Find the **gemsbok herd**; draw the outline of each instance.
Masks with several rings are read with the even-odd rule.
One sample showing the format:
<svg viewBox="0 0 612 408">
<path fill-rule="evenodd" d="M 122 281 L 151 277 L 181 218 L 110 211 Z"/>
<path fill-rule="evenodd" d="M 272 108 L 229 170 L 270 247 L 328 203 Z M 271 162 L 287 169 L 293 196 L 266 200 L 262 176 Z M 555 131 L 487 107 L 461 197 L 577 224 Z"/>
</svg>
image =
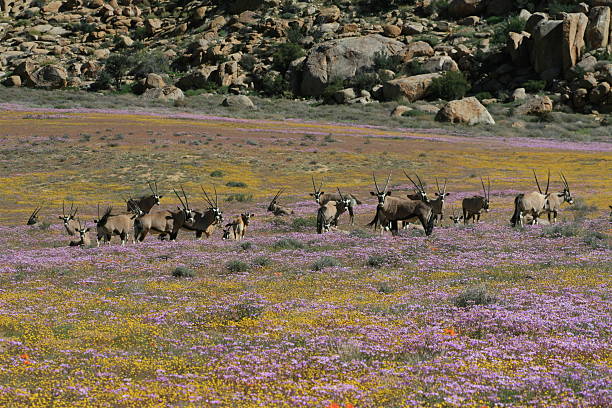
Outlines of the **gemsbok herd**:
<svg viewBox="0 0 612 408">
<path fill-rule="evenodd" d="M 196 239 L 211 237 L 217 228 L 222 228 L 223 239 L 240 240 L 244 238 L 254 213 L 249 212 L 242 213 L 227 224 L 223 224 L 223 213 L 219 206 L 217 190 L 213 186 L 214 198 L 200 185 L 203 197 L 208 207 L 200 211 L 194 210 L 190 205 L 187 194 L 181 185 L 180 191 L 172 190 L 180 203 L 175 209 L 157 209 L 163 196 L 158 192 L 157 181 L 147 183 L 152 194 L 134 198 L 125 199 L 126 212 L 114 212 L 110 205 L 101 214 L 99 203 L 97 218 L 93 220 L 95 227 L 95 242 L 99 246 L 101 242 L 110 243 L 113 236 L 118 236 L 124 246 L 131 234 L 133 243 L 142 242 L 151 231 L 161 239 L 176 240 L 180 230 L 195 232 Z M 400 227 L 421 229 L 429 236 L 436 224 L 441 224 L 444 217 L 445 199 L 450 193 L 446 191 L 447 179 L 442 185 L 435 179 L 436 191 L 433 199 L 427 195 L 426 188 L 420 176 L 416 174 L 414 179 L 404 171 L 405 175 L 414 187 L 414 193 L 403 195 L 392 195 L 393 191 L 389 187 L 391 172 L 381 190 L 373 173 L 374 190 L 369 193 L 378 201 L 374 218 L 367 225 L 379 230 L 380 234 L 387 230 L 396 236 Z M 563 203 L 574 204 L 568 182 L 563 173 L 559 173 L 563 188 L 561 192 L 550 192 L 550 170 L 545 191 L 541 189 L 537 174 L 533 172 L 538 191 L 518 194 L 514 200 L 514 211 L 510 221 L 512 226 L 523 226 L 526 222 L 537 225 L 541 216 L 546 214 L 550 223 L 556 223 L 558 213 Z M 313 192 L 309 194 L 319 206 L 316 215 L 316 231 L 320 234 L 336 229 L 341 215 L 348 211 L 350 225 L 354 224 L 355 208 L 363 203 L 352 194 L 337 189 L 337 194 L 322 192 L 323 180 L 318 185 L 312 177 Z M 482 213 L 490 210 L 491 183 L 488 178 L 486 183 L 481 176 L 482 194 L 464 198 L 462 202 L 462 214 L 457 214 L 454 207 L 448 217 L 454 224 L 479 222 Z M 93 244 L 89 234 L 94 228 L 88 227 L 77 216 L 78 209 L 72 203 L 68 212 L 62 202 L 62 214 L 59 218 L 69 236 L 75 237 L 68 245 L 89 247 Z M 294 214 L 293 210 L 277 203 L 285 188 L 280 188 L 266 209 L 275 216 L 285 216 Z M 26 225 L 36 225 L 39 220 L 40 204 L 30 215 Z"/>
</svg>

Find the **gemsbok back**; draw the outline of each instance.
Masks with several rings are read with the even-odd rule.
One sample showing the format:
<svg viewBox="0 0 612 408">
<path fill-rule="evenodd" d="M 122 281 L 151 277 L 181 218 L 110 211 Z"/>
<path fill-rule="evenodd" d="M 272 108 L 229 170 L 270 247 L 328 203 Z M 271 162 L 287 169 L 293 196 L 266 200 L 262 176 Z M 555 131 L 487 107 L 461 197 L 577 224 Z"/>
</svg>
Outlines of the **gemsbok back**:
<svg viewBox="0 0 612 408">
<path fill-rule="evenodd" d="M 186 220 L 182 227 L 184 230 L 195 231 L 195 235 L 197 239 L 201 239 L 203 234 L 208 238 L 212 235 L 215 229 L 223 223 L 223 216 L 218 204 L 218 198 L 216 188 L 214 185 L 215 199 L 214 203 L 202 186 L 200 186 L 204 195 L 204 197 L 209 206 L 207 210 L 203 212 L 198 211 L 194 211 L 193 221 Z"/>
<path fill-rule="evenodd" d="M 568 183 L 566 178 L 561 171 L 559 174 L 564 187 L 563 191 L 556 193 L 552 193 L 548 196 L 546 205 L 545 210 L 547 213 L 549 223 L 556 223 L 557 216 L 562 204 L 566 202 L 571 205 L 572 205 L 574 201 L 571 195 Z"/>
<path fill-rule="evenodd" d="M 318 190 L 315 183 L 314 177 L 311 176 L 314 192 L 309 194 L 315 199 L 315 202 L 321 206 L 325 205 L 328 201 L 342 201 L 343 197 L 337 194 L 333 193 L 326 193 L 321 190 L 323 186 L 323 180 L 321 180 Z M 354 207 L 362 203 L 355 196 L 349 193 L 344 196 L 349 199 L 349 205 L 347 208 L 350 218 L 350 224 L 354 226 Z"/>
<path fill-rule="evenodd" d="M 277 201 L 280 196 L 283 192 L 285 188 L 281 188 L 276 194 L 270 203 L 267 209 L 268 212 L 272 212 L 275 216 L 282 216 L 294 214 L 294 211 L 286 207 L 280 206 Z"/>
<path fill-rule="evenodd" d="M 382 228 L 391 222 L 391 230 L 393 235 L 397 235 L 398 231 L 398 221 L 407 220 L 414 217 L 418 218 L 422 225 L 426 235 L 431 235 L 434 226 L 433 213 L 430 206 L 419 200 L 413 200 L 395 197 L 391 197 L 392 191 L 387 191 L 391 173 L 388 177 L 383 191 L 379 190 L 374 173 L 373 175 L 376 192 L 370 192 L 370 194 L 377 197 L 378 203 L 375 217 L 367 226 L 375 226 L 380 225 Z"/>
<path fill-rule="evenodd" d="M 77 235 L 78 224 L 75 219 L 76 213 L 77 215 L 78 207 L 74 208 L 71 202 L 71 207 L 68 216 L 65 211 L 65 205 L 62 201 L 62 216 L 58 216 L 59 219 L 63 221 L 64 226 L 69 236 L 73 236 Z"/>
<path fill-rule="evenodd" d="M 136 218 L 143 213 L 135 207 L 132 207 L 132 213 L 116 214 L 112 214 L 112 207 L 109 205 L 101 217 L 99 215 L 99 205 L 98 208 L 98 218 L 93 221 L 96 223 L 96 242 L 98 247 L 101 241 L 105 241 L 110 244 L 112 236 L 119 236 L 121 240 L 121 244 L 123 247 L 128 240 L 130 230 L 133 228 Z"/>
<path fill-rule="evenodd" d="M 185 200 L 182 199 L 176 190 L 173 190 L 175 194 L 181 203 L 182 207 L 177 206 L 177 211 L 164 210 L 146 214 L 140 211 L 141 215 L 134 221 L 134 229 L 135 241 L 142 242 L 150 231 L 157 232 L 162 240 L 169 234 L 171 240 L 175 240 L 178 235 L 178 231 L 183 227 L 186 222 L 194 222 L 194 217 L 195 213 L 189 206 L 187 197 L 182 186 L 180 186 Z"/>
<path fill-rule="evenodd" d="M 537 225 L 539 216 L 546 211 L 547 203 L 549 198 L 550 170 L 548 173 L 546 191 L 543 193 L 536 175 L 535 170 L 532 169 L 538 190 L 539 191 L 524 194 L 520 194 L 515 197 L 514 204 L 514 211 L 511 220 L 511 224 L 513 227 L 519 225 L 521 228 L 524 224 L 524 220 L 525 216 L 530 215 L 533 219 L 532 223 Z"/>
<path fill-rule="evenodd" d="M 331 200 L 320 206 L 317 212 L 317 233 L 321 234 L 330 230 L 333 226 L 337 226 L 337 219 L 345 212 L 346 212 L 351 204 L 351 197 L 343 195 L 338 188 L 338 194 L 339 200 Z"/>
<path fill-rule="evenodd" d="M 462 206 L 463 218 L 464 224 L 468 224 L 468 220 L 472 219 L 473 223 L 480 221 L 480 217 L 483 211 L 488 213 L 490 209 L 490 188 L 491 186 L 490 179 L 488 179 L 488 190 L 485 185 L 483 180 L 481 176 L 481 184 L 483 188 L 483 196 L 477 195 L 471 197 L 467 197 L 462 200 Z"/>
<path fill-rule="evenodd" d="M 130 198 L 127 203 L 127 211 L 131 211 L 131 205 L 136 204 L 140 210 L 145 213 L 149 213 L 154 206 L 160 205 L 160 201 L 163 195 L 159 194 L 157 185 L 157 181 L 154 181 L 154 185 L 149 181 L 147 182 L 152 193 L 152 195 L 142 196 L 136 199 Z"/>
</svg>

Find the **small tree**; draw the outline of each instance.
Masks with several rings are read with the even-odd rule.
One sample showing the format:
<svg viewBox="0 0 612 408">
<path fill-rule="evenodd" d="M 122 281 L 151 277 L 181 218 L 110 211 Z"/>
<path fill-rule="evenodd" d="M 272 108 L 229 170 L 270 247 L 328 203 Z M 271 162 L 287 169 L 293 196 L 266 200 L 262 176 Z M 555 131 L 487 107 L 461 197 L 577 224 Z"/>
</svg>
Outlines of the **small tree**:
<svg viewBox="0 0 612 408">
<path fill-rule="evenodd" d="M 121 88 L 123 81 L 123 77 L 125 77 L 133 65 L 133 59 L 131 56 L 124 54 L 116 53 L 110 55 L 105 62 L 104 68 L 101 72 L 99 79 L 103 79 L 108 78 L 114 81 L 117 89 Z"/>
<path fill-rule="evenodd" d="M 301 46 L 297 44 L 289 42 L 290 43 L 284 43 L 277 46 L 275 51 L 272 56 L 273 60 L 273 68 L 278 71 L 284 74 L 288 69 L 291 62 L 305 55 L 305 52 Z"/>
<path fill-rule="evenodd" d="M 461 72 L 455 71 L 447 71 L 440 77 L 433 80 L 430 87 L 429 92 L 432 97 L 447 100 L 462 99 L 471 87 L 469 82 Z"/>
</svg>

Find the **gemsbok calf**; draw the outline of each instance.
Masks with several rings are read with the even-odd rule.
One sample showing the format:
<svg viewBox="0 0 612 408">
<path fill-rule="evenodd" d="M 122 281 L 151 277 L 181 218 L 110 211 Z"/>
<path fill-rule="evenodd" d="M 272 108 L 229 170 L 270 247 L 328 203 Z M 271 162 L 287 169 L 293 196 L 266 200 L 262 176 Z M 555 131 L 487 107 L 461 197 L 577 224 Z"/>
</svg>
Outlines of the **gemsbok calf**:
<svg viewBox="0 0 612 408">
<path fill-rule="evenodd" d="M 522 193 L 516 196 L 514 202 L 514 211 L 511 220 L 511 225 L 523 227 L 524 225 L 524 219 L 528 214 L 533 219 L 532 224 L 536 225 L 538 224 L 540 215 L 546 211 L 547 203 L 549 198 L 550 170 L 548 173 L 548 178 L 545 192 L 543 193 L 536 175 L 535 170 L 533 171 L 534 176 L 538 190 L 538 192 L 533 192 L 524 194 Z"/>
<path fill-rule="evenodd" d="M 463 219 L 463 215 L 457 215 L 455 210 L 455 206 L 453 204 L 452 206 L 452 215 L 448 217 L 455 225 L 459 224 L 462 219 Z"/>
<path fill-rule="evenodd" d="M 267 209 L 268 212 L 272 212 L 274 216 L 282 216 L 294 214 L 294 211 L 286 207 L 280 206 L 277 201 L 280 196 L 284 190 L 284 188 L 281 188 L 276 194 L 270 203 Z"/>
<path fill-rule="evenodd" d="M 226 228 L 230 228 L 232 232 L 228 232 L 226 239 L 242 240 L 250 223 L 250 218 L 255 216 L 254 214 L 248 213 L 243 213 L 237 217 L 230 223 L 226 224 Z"/>
<path fill-rule="evenodd" d="M 58 216 L 59 219 L 63 221 L 64 226 L 69 236 L 73 236 L 77 235 L 78 224 L 75 219 L 76 214 L 78 210 L 78 207 L 75 209 L 72 203 L 68 216 L 65 212 L 65 205 L 62 201 L 62 216 Z"/>
<path fill-rule="evenodd" d="M 159 194 L 156 180 L 153 185 L 149 180 L 148 184 L 151 191 L 153 195 L 143 196 L 136 199 L 130 198 L 127 203 L 127 211 L 131 211 L 131 205 L 136 204 L 139 209 L 145 213 L 149 213 L 154 206 L 160 206 L 160 201 L 163 195 Z"/>
<path fill-rule="evenodd" d="M 314 192 L 309 194 L 315 199 L 315 202 L 321 206 L 325 205 L 328 201 L 339 201 L 343 200 L 343 197 L 337 194 L 333 193 L 326 193 L 321 190 L 323 186 L 323 180 L 321 180 L 318 190 L 315 183 L 314 177 L 311 176 Z M 362 203 L 355 196 L 349 193 L 345 195 L 349 200 L 349 205 L 347 208 L 350 218 L 350 224 L 354 226 L 354 207 Z"/>
<path fill-rule="evenodd" d="M 130 231 L 133 227 L 135 223 L 135 219 L 142 213 L 132 206 L 132 213 L 116 214 L 112 214 L 112 208 L 110 205 L 105 211 L 102 216 L 94 220 L 96 224 L 96 242 L 99 247 L 101 241 L 105 241 L 110 244 L 112 236 L 119 236 L 121 240 L 121 245 L 124 246 L 128 239 Z M 99 205 L 98 207 L 98 215 L 99 213 Z"/>
<path fill-rule="evenodd" d="M 490 179 L 488 179 L 488 189 L 487 189 L 481 176 L 481 184 L 483 188 L 483 196 L 477 195 L 471 197 L 467 197 L 462 200 L 462 208 L 464 224 L 468 224 L 468 222 L 471 218 L 473 223 L 479 222 L 482 212 L 489 212 L 490 208 Z"/>
<path fill-rule="evenodd" d="M 548 196 L 545 209 L 547 213 L 549 223 L 556 223 L 557 216 L 562 204 L 566 202 L 571 205 L 572 205 L 574 201 L 571 195 L 568 183 L 566 178 L 562 172 L 559 173 L 564 187 L 563 191 L 556 193 L 552 193 Z"/>
<path fill-rule="evenodd" d="M 80 220 L 77 220 L 78 224 L 78 229 L 77 231 L 79 235 L 79 240 L 74 240 L 70 241 L 69 246 L 72 247 L 78 246 L 83 247 L 91 247 L 91 239 L 88 233 L 90 232 L 91 228 L 85 227 L 87 226 L 82 226 Z"/>
<path fill-rule="evenodd" d="M 338 188 L 339 200 L 331 200 L 320 206 L 317 212 L 317 233 L 321 234 L 328 231 L 333 227 L 337 226 L 337 221 L 340 216 L 349 209 L 351 202 L 351 197 L 343 195 Z"/>
<path fill-rule="evenodd" d="M 391 174 L 389 174 L 383 191 L 380 190 L 377 184 L 375 176 L 373 175 L 376 192 L 369 192 L 378 198 L 378 203 L 375 217 L 367 226 L 374 226 L 379 225 L 383 227 L 391 223 L 391 231 L 393 235 L 397 235 L 398 231 L 398 221 L 404 221 L 415 217 L 419 219 L 426 235 L 431 235 L 434 226 L 433 213 L 430 206 L 419 200 L 413 200 L 395 197 L 391 197 L 392 191 L 387 191 L 388 186 Z"/>
</svg>

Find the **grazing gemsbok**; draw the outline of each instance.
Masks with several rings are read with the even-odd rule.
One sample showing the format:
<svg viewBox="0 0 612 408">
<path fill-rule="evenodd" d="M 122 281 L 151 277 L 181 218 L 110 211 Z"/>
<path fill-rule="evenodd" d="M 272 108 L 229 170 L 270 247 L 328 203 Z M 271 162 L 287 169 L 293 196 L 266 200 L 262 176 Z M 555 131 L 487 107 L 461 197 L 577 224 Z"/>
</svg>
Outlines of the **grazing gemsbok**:
<svg viewBox="0 0 612 408">
<path fill-rule="evenodd" d="M 407 198 L 414 200 L 420 200 L 426 203 L 430 201 L 428 197 L 422 182 L 419 176 L 415 173 L 416 177 L 420 184 L 415 183 L 415 181 L 404 171 L 405 176 L 411 181 L 415 188 L 415 193 L 411 194 L 407 194 Z"/>
<path fill-rule="evenodd" d="M 485 185 L 483 180 L 481 176 L 481 184 L 483 188 L 483 192 L 484 196 L 476 195 L 471 197 L 467 197 L 462 200 L 462 206 L 463 218 L 464 224 L 468 224 L 470 217 L 474 223 L 480 221 L 480 217 L 483 211 L 488 213 L 490 209 L 490 179 L 488 179 L 488 190 Z"/>
<path fill-rule="evenodd" d="M 314 177 L 311 176 L 314 192 L 309 194 L 315 199 L 316 203 L 321 206 L 325 205 L 328 201 L 340 201 L 344 199 L 340 195 L 333 193 L 327 193 L 321 191 L 323 184 L 323 180 L 321 180 L 318 190 L 315 183 Z M 362 202 L 353 195 L 349 193 L 344 197 L 347 197 L 350 202 L 347 208 L 349 213 L 350 219 L 350 224 L 354 226 L 354 207 Z"/>
<path fill-rule="evenodd" d="M 317 233 L 321 234 L 330 230 L 333 226 L 337 226 L 337 221 L 340 216 L 350 208 L 352 197 L 343 195 L 338 188 L 338 193 L 339 200 L 331 200 L 320 206 L 317 212 Z"/>
<path fill-rule="evenodd" d="M 41 204 L 40 206 L 35 208 L 35 209 L 31 214 L 28 220 L 26 225 L 34 225 L 38 223 L 38 215 L 40 210 L 42 209 L 43 205 Z"/>
<path fill-rule="evenodd" d="M 178 231 L 187 223 L 193 223 L 195 212 L 189 206 L 187 197 L 182 186 L 180 186 L 185 200 L 182 199 L 176 190 L 173 190 L 181 203 L 182 207 L 177 206 L 177 211 L 172 211 L 166 210 L 145 214 L 140 215 L 134 222 L 134 230 L 135 240 L 142 242 L 150 231 L 160 233 L 159 238 L 163 240 L 168 234 L 171 240 L 177 239 Z"/>
<path fill-rule="evenodd" d="M 548 178 L 545 192 L 543 193 L 536 175 L 535 170 L 532 169 L 538 190 L 539 191 L 525 194 L 520 194 L 515 197 L 514 204 L 514 211 L 511 220 L 511 225 L 523 227 L 525 216 L 530 215 L 533 219 L 532 224 L 538 225 L 539 220 L 539 216 L 546 211 L 547 203 L 549 198 L 550 170 L 548 173 Z"/>
<path fill-rule="evenodd" d="M 243 239 L 250 221 L 250 218 L 255 216 L 251 213 L 243 213 L 237 217 L 230 223 L 226 224 L 225 228 L 231 228 L 231 233 L 228 232 L 228 238 L 225 239 L 241 240 Z M 225 235 L 225 229 L 224 232 Z"/>
<path fill-rule="evenodd" d="M 127 210 L 131 212 L 131 205 L 135 204 L 145 213 L 149 213 L 155 205 L 160 205 L 160 201 L 163 195 L 159 194 L 156 180 L 153 185 L 150 181 L 147 182 L 152 193 L 152 195 L 142 196 L 136 199 L 130 198 L 127 203 Z"/>
<path fill-rule="evenodd" d="M 201 239 L 203 234 L 208 238 L 212 235 L 214 231 L 223 221 L 223 216 L 218 204 L 218 198 L 216 188 L 214 185 L 215 201 L 213 202 L 205 190 L 200 186 L 209 207 L 205 212 L 195 211 L 194 214 L 193 221 L 186 220 L 182 227 L 184 230 L 195 231 L 195 235 L 197 239 Z"/>
<path fill-rule="evenodd" d="M 132 212 L 121 214 L 112 214 L 112 207 L 109 205 L 101 217 L 99 215 L 99 204 L 98 206 L 98 219 L 94 219 L 97 233 L 96 238 L 97 246 L 99 246 L 101 241 L 105 241 L 110 244 L 112 236 L 119 236 L 121 240 L 121 245 L 124 246 L 128 239 L 130 231 L 133 227 L 135 223 L 135 219 L 139 216 L 143 214 L 139 209 L 133 206 L 131 208 Z"/>
<path fill-rule="evenodd" d="M 549 223 L 556 223 L 557 216 L 562 204 L 566 202 L 571 205 L 574 201 L 572 195 L 571 197 L 569 186 L 566 178 L 562 172 L 559 173 L 564 186 L 563 191 L 556 193 L 552 193 L 548 196 L 546 205 L 545 210 L 547 212 L 548 218 Z"/>
<path fill-rule="evenodd" d="M 456 214 L 455 207 L 454 205 L 451 206 L 452 210 L 452 214 L 453 215 L 449 216 L 450 221 L 451 219 L 454 225 L 459 224 L 462 219 L 463 219 L 463 215 L 459 215 L 459 216 Z"/>
<path fill-rule="evenodd" d="M 395 197 L 391 197 L 392 191 L 387 191 L 391 173 L 388 177 L 383 191 L 379 190 L 374 173 L 373 175 L 376 192 L 370 192 L 370 194 L 377 197 L 378 203 L 375 217 L 367 226 L 375 226 L 380 225 L 382 228 L 391 222 L 391 230 L 393 235 L 397 235 L 398 231 L 398 221 L 407 220 L 414 217 L 418 218 L 422 225 L 426 235 L 431 235 L 434 226 L 433 213 L 430 206 L 419 200 L 413 200 Z"/>
<path fill-rule="evenodd" d="M 284 188 L 281 188 L 274 197 L 270 203 L 267 209 L 267 211 L 271 212 L 276 216 L 282 216 L 287 215 L 294 214 L 294 211 L 285 207 L 279 205 L 277 202 L 278 199 L 284 190 Z"/>
<path fill-rule="evenodd" d="M 78 210 L 78 207 L 74 209 L 72 202 L 71 207 L 67 216 L 65 210 L 65 205 L 62 201 L 62 214 L 64 215 L 57 217 L 63 221 L 64 226 L 69 236 L 73 236 L 77 235 L 78 224 L 75 219 L 76 214 Z"/>
<path fill-rule="evenodd" d="M 79 240 L 74 240 L 70 241 L 69 246 L 72 247 L 77 246 L 86 247 L 90 247 L 91 245 L 91 240 L 89 234 L 88 234 L 91 229 L 92 228 L 87 228 L 81 225 L 81 221 L 77 219 L 78 225 L 78 229 L 77 231 L 79 235 Z"/>
</svg>

